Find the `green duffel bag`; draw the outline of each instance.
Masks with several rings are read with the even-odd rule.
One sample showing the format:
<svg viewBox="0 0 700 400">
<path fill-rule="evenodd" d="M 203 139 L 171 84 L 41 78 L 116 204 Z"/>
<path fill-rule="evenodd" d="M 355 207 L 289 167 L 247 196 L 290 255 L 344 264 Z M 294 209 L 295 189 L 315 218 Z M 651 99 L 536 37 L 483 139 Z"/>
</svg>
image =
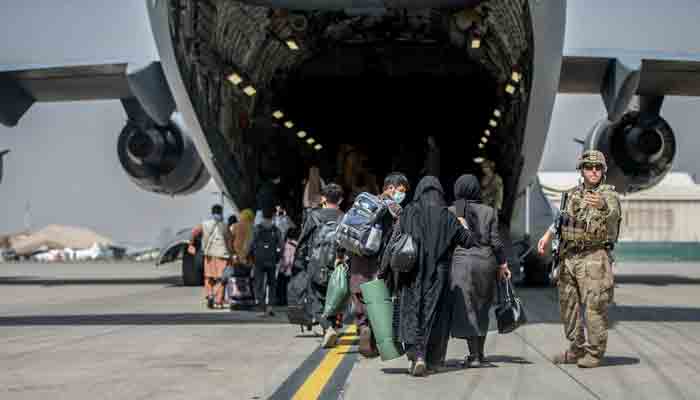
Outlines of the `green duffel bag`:
<svg viewBox="0 0 700 400">
<path fill-rule="evenodd" d="M 323 315 L 321 315 L 325 318 L 335 315 L 344 310 L 350 297 L 349 278 L 349 268 L 344 262 L 336 266 L 329 279 Z"/>
</svg>

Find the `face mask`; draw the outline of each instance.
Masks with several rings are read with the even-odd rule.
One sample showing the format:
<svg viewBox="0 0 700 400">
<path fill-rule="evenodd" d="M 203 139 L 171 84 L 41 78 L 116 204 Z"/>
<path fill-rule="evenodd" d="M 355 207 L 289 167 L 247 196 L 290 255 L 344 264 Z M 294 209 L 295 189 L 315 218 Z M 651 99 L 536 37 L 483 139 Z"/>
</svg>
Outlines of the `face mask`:
<svg viewBox="0 0 700 400">
<path fill-rule="evenodd" d="M 393 200 L 399 204 L 405 199 L 406 195 L 406 193 L 397 191 L 393 194 Z"/>
</svg>

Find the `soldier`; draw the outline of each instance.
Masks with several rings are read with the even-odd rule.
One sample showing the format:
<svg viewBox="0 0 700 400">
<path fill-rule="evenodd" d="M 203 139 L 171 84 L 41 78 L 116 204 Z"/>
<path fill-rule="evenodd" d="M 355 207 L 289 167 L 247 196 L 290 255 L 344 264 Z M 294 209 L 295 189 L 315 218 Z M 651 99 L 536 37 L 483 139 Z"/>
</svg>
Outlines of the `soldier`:
<svg viewBox="0 0 700 400">
<path fill-rule="evenodd" d="M 564 325 L 565 334 L 570 343 L 569 349 L 553 357 L 554 364 L 576 364 L 582 368 L 593 368 L 599 366 L 606 350 L 608 333 L 608 305 L 612 302 L 614 281 L 612 270 L 612 251 L 617 240 L 621 218 L 621 209 L 618 196 L 613 186 L 604 184 L 607 167 L 604 154 L 596 150 L 587 150 L 578 158 L 577 169 L 581 171 L 583 182 L 568 193 L 568 199 L 565 209 L 561 211 L 568 216 L 561 228 L 560 263 L 558 285 L 561 318 Z M 555 232 L 552 225 L 538 243 L 538 251 L 542 255 Z M 586 344 L 580 304 L 585 306 L 588 337 L 588 347 Z"/>
<path fill-rule="evenodd" d="M 495 173 L 495 162 L 486 159 L 482 164 L 482 171 L 484 175 L 481 181 L 481 191 L 482 203 L 500 212 L 502 208 L 503 196 L 503 182 L 501 177 Z"/>
</svg>

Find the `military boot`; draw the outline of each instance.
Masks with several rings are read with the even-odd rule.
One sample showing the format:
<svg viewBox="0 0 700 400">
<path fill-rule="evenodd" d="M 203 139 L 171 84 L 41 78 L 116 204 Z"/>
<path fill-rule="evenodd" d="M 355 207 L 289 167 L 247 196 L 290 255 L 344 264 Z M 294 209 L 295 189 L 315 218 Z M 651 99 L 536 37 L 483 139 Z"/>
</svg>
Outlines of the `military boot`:
<svg viewBox="0 0 700 400">
<path fill-rule="evenodd" d="M 578 360 L 577 364 L 579 368 L 595 368 L 600 366 L 601 364 L 601 359 L 593 356 L 587 353 L 584 357 Z"/>
<path fill-rule="evenodd" d="M 557 354 L 552 358 L 553 364 L 577 364 L 579 360 L 583 358 L 584 354 L 580 354 L 569 351 L 571 350 L 567 350 L 562 353 Z"/>
</svg>

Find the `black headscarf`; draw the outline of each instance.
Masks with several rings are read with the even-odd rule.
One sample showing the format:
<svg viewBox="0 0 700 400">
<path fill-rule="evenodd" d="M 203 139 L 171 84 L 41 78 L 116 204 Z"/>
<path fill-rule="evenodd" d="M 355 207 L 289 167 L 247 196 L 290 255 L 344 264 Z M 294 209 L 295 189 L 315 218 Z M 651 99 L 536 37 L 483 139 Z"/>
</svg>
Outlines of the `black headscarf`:
<svg viewBox="0 0 700 400">
<path fill-rule="evenodd" d="M 464 217 L 473 235 L 475 235 L 474 239 L 478 244 L 479 240 L 478 218 L 476 213 L 470 204 L 481 202 L 480 182 L 474 175 L 466 174 L 459 177 L 454 186 L 454 195 L 456 200 L 455 207 L 458 217 Z"/>
<path fill-rule="evenodd" d="M 418 245 L 418 265 L 416 278 L 425 283 L 433 278 L 438 262 L 444 258 L 450 248 L 457 244 L 463 244 L 469 237 L 469 232 L 464 229 L 456 218 L 446 207 L 442 187 L 438 179 L 432 176 L 426 176 L 419 183 L 416 189 L 414 199 L 402 212 L 400 223 L 402 231 L 411 235 Z"/>
<path fill-rule="evenodd" d="M 425 207 L 430 206 L 445 207 L 446 203 L 444 199 L 444 191 L 441 184 L 437 178 L 433 176 L 426 176 L 421 179 L 415 191 L 414 202 L 418 202 Z"/>
</svg>

